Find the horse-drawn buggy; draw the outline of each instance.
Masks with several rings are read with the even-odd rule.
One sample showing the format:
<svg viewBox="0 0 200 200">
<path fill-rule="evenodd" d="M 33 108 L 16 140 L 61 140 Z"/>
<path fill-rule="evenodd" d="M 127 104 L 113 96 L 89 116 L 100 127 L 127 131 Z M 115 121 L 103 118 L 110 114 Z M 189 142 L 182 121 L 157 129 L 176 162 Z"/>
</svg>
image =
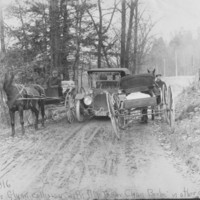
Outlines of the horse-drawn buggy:
<svg viewBox="0 0 200 200">
<path fill-rule="evenodd" d="M 7 105 L 9 110 L 11 126 L 12 128 L 12 136 L 16 135 L 15 134 L 15 112 L 18 111 L 20 118 L 20 122 L 22 129 L 22 134 L 26 133 L 25 132 L 24 125 L 24 110 L 31 110 L 35 117 L 35 121 L 34 123 L 35 129 L 38 129 L 38 123 L 39 113 L 41 113 L 42 126 L 44 126 L 45 110 L 45 105 L 53 104 L 56 107 L 60 106 L 65 107 L 66 112 L 68 121 L 71 122 L 75 119 L 74 102 L 75 96 L 75 92 L 76 88 L 72 81 L 62 81 L 62 85 L 58 86 L 48 87 L 45 89 L 41 86 L 37 84 L 28 84 L 24 85 L 15 83 L 14 78 L 14 72 L 13 71 L 5 73 L 4 82 L 3 80 L 2 88 L 0 88 L 1 96 L 3 100 Z M 26 116 L 27 121 L 30 116 Z M 61 88 L 62 92 L 59 92 Z"/>
<path fill-rule="evenodd" d="M 124 77 L 120 80 L 118 93 L 113 93 L 109 99 L 109 103 L 111 114 L 111 118 L 113 118 L 112 122 L 115 132 L 117 132 L 119 137 L 119 129 L 125 129 L 129 124 L 138 119 L 142 121 L 140 122 L 146 123 L 148 119 L 148 116 L 152 116 L 152 120 L 156 116 L 160 117 L 171 126 L 173 126 L 174 114 L 174 104 L 172 96 L 172 91 L 170 85 L 167 90 L 165 85 L 161 88 L 156 84 L 154 75 L 149 74 L 141 74 L 137 75 L 133 75 Z"/>
<path fill-rule="evenodd" d="M 114 131 L 117 137 L 120 138 L 120 129 L 125 129 L 130 123 L 139 119 L 143 122 L 147 122 L 148 116 L 152 115 L 152 120 L 156 116 L 160 116 L 165 121 L 171 125 L 173 125 L 173 104 L 172 91 L 170 85 L 167 90 L 166 85 L 161 88 L 157 85 L 155 81 L 155 77 L 151 74 L 147 74 L 131 75 L 128 69 L 122 68 L 105 68 L 103 69 L 93 69 L 88 71 L 89 82 L 90 88 L 88 92 L 77 94 L 75 98 L 75 107 L 77 120 L 81 122 L 88 116 L 109 116 L 111 120 Z"/>
</svg>

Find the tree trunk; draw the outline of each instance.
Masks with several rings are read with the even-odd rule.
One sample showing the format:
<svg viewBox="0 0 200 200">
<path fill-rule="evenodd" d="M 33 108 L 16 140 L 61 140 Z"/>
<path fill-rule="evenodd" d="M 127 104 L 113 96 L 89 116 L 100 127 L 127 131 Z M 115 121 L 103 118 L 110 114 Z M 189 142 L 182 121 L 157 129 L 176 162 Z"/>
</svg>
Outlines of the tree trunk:
<svg viewBox="0 0 200 200">
<path fill-rule="evenodd" d="M 97 46 L 97 64 L 98 68 L 101 68 L 101 65 L 102 51 L 106 50 L 103 47 L 103 37 L 108 31 L 111 25 L 114 14 L 116 10 L 117 5 L 115 0 L 115 5 L 113 11 L 112 11 L 110 19 L 106 28 L 104 30 L 103 23 L 103 17 L 101 4 L 101 0 L 98 0 L 98 5 L 99 19 L 99 23 L 96 23 L 93 16 L 92 15 L 89 10 L 89 8 L 87 11 L 89 15 L 90 16 L 93 23 L 95 29 L 97 33 L 98 39 L 98 44 L 99 45 L 95 45 L 95 47 Z"/>
<path fill-rule="evenodd" d="M 101 49 L 102 45 L 102 15 L 101 4 L 101 0 L 98 0 L 99 17 L 99 23 L 98 38 L 98 53 L 97 51 L 98 55 L 98 64 L 97 62 L 98 68 L 101 68 L 101 51 L 102 47 Z"/>
<path fill-rule="evenodd" d="M 132 73 L 135 74 L 137 70 L 138 73 L 139 72 L 139 68 L 137 60 L 137 56 L 138 40 L 138 22 L 139 24 L 138 19 L 138 0 L 135 0 L 135 19 L 134 34 L 134 52 L 133 65 L 133 69 Z"/>
<path fill-rule="evenodd" d="M 4 28 L 4 24 L 3 15 L 2 6 L 0 6 L 0 30 L 1 44 L 1 50 L 4 55 L 6 52 L 5 43 Z"/>
<path fill-rule="evenodd" d="M 24 61 L 27 62 L 28 62 L 28 43 L 29 43 L 27 35 L 25 29 L 25 25 L 23 15 L 23 8 L 21 6 L 19 1 L 17 0 L 16 1 L 17 5 L 18 3 L 19 11 L 19 18 L 22 26 L 23 38 L 24 38 L 22 42 L 22 44 L 25 49 Z"/>
<path fill-rule="evenodd" d="M 51 57 L 51 70 L 56 69 L 54 68 L 59 69 L 60 65 L 59 67 L 60 61 L 59 62 L 60 44 L 60 38 L 59 21 L 59 13 L 58 0 L 50 0 L 50 6 L 49 10 L 50 20 L 50 39 Z"/>
<path fill-rule="evenodd" d="M 130 14 L 129 23 L 127 38 L 126 46 L 125 61 L 125 67 L 128 68 L 129 68 L 129 64 L 130 50 L 131 43 L 132 33 L 133 23 L 134 9 L 135 9 L 134 0 L 131 0 Z"/>
<path fill-rule="evenodd" d="M 83 15 L 82 10 L 79 6 L 78 7 L 77 5 L 76 16 L 76 49 L 75 60 L 73 66 L 74 82 L 75 80 L 76 85 L 78 85 L 80 89 L 80 85 L 78 79 L 79 81 L 79 74 L 80 58 L 80 54 L 81 36 L 82 20 Z M 79 5 L 79 1 L 78 4 Z"/>
<path fill-rule="evenodd" d="M 109 62 L 107 51 L 106 52 L 105 45 L 104 47 L 102 43 L 102 46 L 103 52 L 107 66 L 110 68 L 111 66 Z"/>
<path fill-rule="evenodd" d="M 68 80 L 69 78 L 69 71 L 67 59 L 68 53 L 67 45 L 69 41 L 69 31 L 68 20 L 68 16 L 67 1 L 63 0 L 61 2 L 61 12 L 63 16 L 63 23 L 62 27 L 63 25 L 62 33 L 63 35 L 61 47 L 62 51 L 61 52 L 61 63 L 62 71 L 64 78 Z"/>
<path fill-rule="evenodd" d="M 4 103 L 3 96 L 5 96 L 5 94 L 2 89 L 3 87 L 3 83 L 1 78 L 0 85 L 0 89 L 1 87 L 0 92 L 0 122 L 3 126 L 4 123 L 6 126 L 9 125 L 9 115 L 7 107 L 8 106 Z M 5 44 L 4 26 L 3 13 L 2 6 L 0 6 L 0 33 L 1 47 L 0 62 L 3 63 L 4 63 L 4 59 L 6 51 Z M 2 63 L 1 66 L 1 72 L 5 70 L 2 66 Z"/>
<path fill-rule="evenodd" d="M 126 39 L 126 0 L 122 0 L 122 6 L 121 21 L 121 31 L 122 29 L 121 36 L 121 57 L 120 59 L 121 67 L 125 67 L 125 53 L 126 43 L 125 45 Z"/>
<path fill-rule="evenodd" d="M 44 46 L 43 51 L 46 52 L 47 52 L 48 48 L 48 21 L 47 23 L 48 19 L 46 18 L 48 18 L 46 13 L 45 10 L 45 5 L 43 4 L 42 3 L 43 7 L 43 13 L 42 17 L 43 25 L 42 29 L 44 37 Z"/>
</svg>

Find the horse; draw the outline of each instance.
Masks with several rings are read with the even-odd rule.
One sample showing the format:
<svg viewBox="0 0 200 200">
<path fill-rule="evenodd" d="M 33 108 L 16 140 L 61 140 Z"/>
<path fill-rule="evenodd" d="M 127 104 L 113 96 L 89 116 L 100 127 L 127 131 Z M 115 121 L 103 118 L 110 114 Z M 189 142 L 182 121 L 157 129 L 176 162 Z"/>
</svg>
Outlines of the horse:
<svg viewBox="0 0 200 200">
<path fill-rule="evenodd" d="M 43 128 L 44 126 L 44 122 L 45 110 L 44 106 L 45 106 L 43 97 L 41 98 L 44 94 L 44 90 L 41 86 L 34 84 L 33 84 L 29 86 L 25 86 L 20 84 L 16 84 L 13 82 L 14 76 L 13 72 L 9 73 L 8 71 L 5 75 L 3 85 L 3 89 L 7 97 L 7 105 L 9 109 L 9 116 L 10 114 L 12 132 L 11 136 L 14 137 L 15 133 L 15 112 L 17 111 L 19 112 L 21 128 L 22 130 L 22 135 L 26 134 L 25 133 L 24 125 L 23 112 L 25 110 L 31 110 L 35 115 L 35 122 L 34 126 L 37 131 L 38 127 L 39 108 L 41 109 L 42 123 Z"/>
</svg>

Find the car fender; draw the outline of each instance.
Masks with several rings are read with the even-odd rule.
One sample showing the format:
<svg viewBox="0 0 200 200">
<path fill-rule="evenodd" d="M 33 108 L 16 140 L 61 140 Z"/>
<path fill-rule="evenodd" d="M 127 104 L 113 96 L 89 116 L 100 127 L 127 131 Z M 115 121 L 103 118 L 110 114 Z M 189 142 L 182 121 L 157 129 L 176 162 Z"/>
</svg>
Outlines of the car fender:
<svg viewBox="0 0 200 200">
<path fill-rule="evenodd" d="M 76 94 L 75 98 L 76 100 L 80 100 L 84 98 L 84 94 Z"/>
</svg>

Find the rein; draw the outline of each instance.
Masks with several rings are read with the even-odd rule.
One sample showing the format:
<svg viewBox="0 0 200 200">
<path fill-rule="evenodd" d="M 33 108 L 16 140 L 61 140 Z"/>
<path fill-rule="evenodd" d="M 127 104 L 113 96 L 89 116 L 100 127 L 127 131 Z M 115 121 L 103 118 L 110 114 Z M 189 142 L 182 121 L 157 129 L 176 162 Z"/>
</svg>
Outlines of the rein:
<svg viewBox="0 0 200 200">
<path fill-rule="evenodd" d="M 28 100 L 26 101 L 35 100 L 39 100 L 38 96 L 35 95 L 33 91 L 31 94 L 31 88 L 21 84 L 14 84 L 10 86 L 16 88 L 18 92 L 14 97 L 14 98 L 9 101 L 7 101 L 8 106 L 11 107 L 12 107 L 15 101 L 19 101 Z M 23 97 L 25 96 L 23 95 L 29 95 L 34 97 L 31 98 Z M 35 90 L 39 93 L 36 89 Z"/>
<path fill-rule="evenodd" d="M 15 84 L 12 86 L 15 86 L 17 88 L 18 92 L 19 93 L 15 96 L 21 95 L 19 96 L 23 97 L 22 93 L 25 89 L 26 94 L 27 92 L 24 85 L 20 84 Z M 15 101 L 17 99 L 16 97 Z M 21 90 L 20 88 L 21 86 Z"/>
</svg>

